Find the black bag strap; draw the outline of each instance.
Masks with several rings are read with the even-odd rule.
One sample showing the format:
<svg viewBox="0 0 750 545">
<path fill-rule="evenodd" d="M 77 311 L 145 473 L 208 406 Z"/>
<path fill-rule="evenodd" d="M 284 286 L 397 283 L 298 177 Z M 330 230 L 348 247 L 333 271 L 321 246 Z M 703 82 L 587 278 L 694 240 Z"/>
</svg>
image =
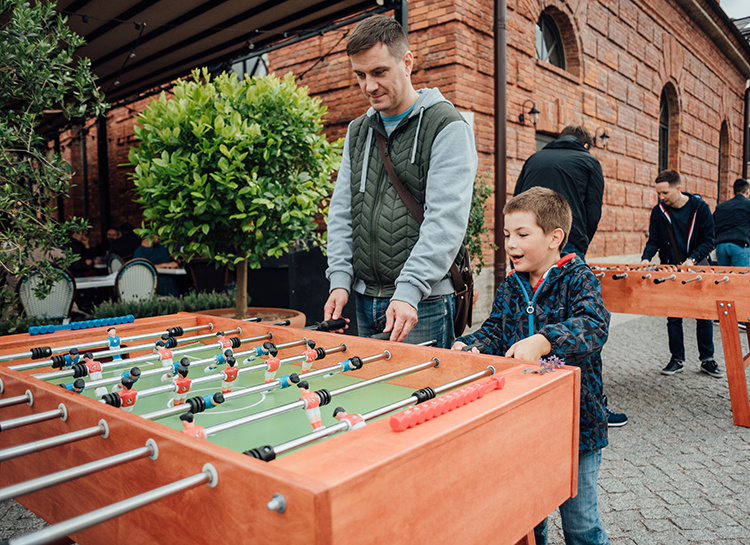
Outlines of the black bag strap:
<svg viewBox="0 0 750 545">
<path fill-rule="evenodd" d="M 375 131 L 376 139 L 379 151 L 385 167 L 393 186 L 408 209 L 417 222 L 421 225 L 424 219 L 424 213 L 422 208 L 414 197 L 403 184 L 395 170 L 387 150 L 385 136 L 378 131 Z M 449 270 L 454 287 L 457 292 L 467 288 L 459 269 L 454 260 Z"/>
</svg>

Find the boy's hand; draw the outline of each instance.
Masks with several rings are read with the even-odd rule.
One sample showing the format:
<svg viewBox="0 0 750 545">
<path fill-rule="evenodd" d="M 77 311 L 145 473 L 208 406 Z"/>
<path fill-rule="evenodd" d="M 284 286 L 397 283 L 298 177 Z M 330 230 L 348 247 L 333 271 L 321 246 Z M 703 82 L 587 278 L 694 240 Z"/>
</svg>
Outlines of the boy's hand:
<svg viewBox="0 0 750 545">
<path fill-rule="evenodd" d="M 460 351 L 461 350 L 465 347 L 468 346 L 464 343 L 459 341 L 455 341 L 451 348 L 451 349 Z"/>
<path fill-rule="evenodd" d="M 538 361 L 544 356 L 550 353 L 552 347 L 547 338 L 540 334 L 535 334 L 512 345 L 505 354 L 506 357 L 534 361 Z"/>
</svg>

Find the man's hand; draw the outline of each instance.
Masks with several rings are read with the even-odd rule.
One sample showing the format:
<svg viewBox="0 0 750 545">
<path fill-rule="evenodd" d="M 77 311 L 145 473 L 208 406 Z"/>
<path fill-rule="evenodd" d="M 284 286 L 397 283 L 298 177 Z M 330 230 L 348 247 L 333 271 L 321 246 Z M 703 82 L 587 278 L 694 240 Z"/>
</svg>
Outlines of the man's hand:
<svg viewBox="0 0 750 545">
<path fill-rule="evenodd" d="M 324 321 L 338 319 L 342 317 L 343 310 L 348 301 L 349 296 L 349 292 L 342 288 L 337 288 L 332 290 L 324 307 Z M 334 330 L 334 332 L 341 333 L 349 326 L 347 325 L 346 327 L 338 330 Z M 348 323 L 349 319 L 345 318 L 346 322 Z"/>
<path fill-rule="evenodd" d="M 650 264 L 650 260 L 645 259 L 644 258 L 641 262 L 642 265 L 646 265 Z"/>
<path fill-rule="evenodd" d="M 683 263 L 684 266 L 689 266 L 687 267 L 695 266 L 695 262 L 690 258 L 687 258 Z"/>
<path fill-rule="evenodd" d="M 540 334 L 536 334 L 517 342 L 510 347 L 504 356 L 509 357 L 533 361 L 538 361 L 544 356 L 550 353 L 552 346 L 547 338 Z"/>
<path fill-rule="evenodd" d="M 405 302 L 392 299 L 386 311 L 386 324 L 383 332 L 391 332 L 390 341 L 395 342 L 403 341 L 418 321 L 418 316 L 417 309 Z"/>
</svg>

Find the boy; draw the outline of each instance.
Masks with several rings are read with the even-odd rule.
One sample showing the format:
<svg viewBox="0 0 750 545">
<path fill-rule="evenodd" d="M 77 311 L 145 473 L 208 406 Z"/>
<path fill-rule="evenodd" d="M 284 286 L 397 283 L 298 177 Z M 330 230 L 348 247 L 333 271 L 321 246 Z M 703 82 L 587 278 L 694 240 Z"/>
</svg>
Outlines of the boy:
<svg viewBox="0 0 750 545">
<path fill-rule="evenodd" d="M 475 343 L 483 345 L 493 354 L 535 361 L 549 354 L 563 359 L 566 364 L 581 367 L 581 391 L 578 494 L 559 507 L 566 544 L 609 544 L 600 519 L 596 489 L 602 448 L 607 445 L 607 421 L 602 400 L 601 350 L 607 338 L 610 315 L 602 301 L 599 282 L 588 267 L 574 253 L 560 257 L 561 248 L 565 245 L 572 221 L 570 207 L 561 195 L 547 188 L 534 187 L 511 199 L 505 206 L 505 249 L 515 268 L 498 289 L 491 315 L 475 333 L 458 338 L 452 348 L 458 350 Z M 545 520 L 534 529 L 538 545 L 547 543 L 547 525 Z"/>
</svg>

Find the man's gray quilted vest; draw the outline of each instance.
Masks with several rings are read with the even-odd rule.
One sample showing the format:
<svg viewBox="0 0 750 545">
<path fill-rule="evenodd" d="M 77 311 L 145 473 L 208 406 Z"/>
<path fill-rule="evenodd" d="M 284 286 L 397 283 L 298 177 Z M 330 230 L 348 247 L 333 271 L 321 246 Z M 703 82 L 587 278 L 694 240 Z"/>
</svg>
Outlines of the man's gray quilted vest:
<svg viewBox="0 0 750 545">
<path fill-rule="evenodd" d="M 386 135 L 380 116 L 376 114 L 371 117 L 363 116 L 354 121 L 350 129 L 350 143 L 353 238 L 353 263 L 355 276 L 366 283 L 365 295 L 379 297 L 391 297 L 395 290 L 395 282 L 419 236 L 419 225 L 407 209 L 388 177 L 373 134 L 370 148 L 366 149 L 368 128 Z M 420 123 L 419 113 L 402 121 L 388 139 L 388 149 L 394 167 L 404 185 L 422 206 L 425 200 L 425 185 L 432 144 L 438 133 L 451 122 L 463 119 L 453 106 L 444 101 L 424 110 Z M 365 151 L 369 153 L 368 169 L 364 191 L 360 190 Z M 411 162 L 416 132 L 419 125 L 419 132 L 414 163 Z"/>
</svg>

